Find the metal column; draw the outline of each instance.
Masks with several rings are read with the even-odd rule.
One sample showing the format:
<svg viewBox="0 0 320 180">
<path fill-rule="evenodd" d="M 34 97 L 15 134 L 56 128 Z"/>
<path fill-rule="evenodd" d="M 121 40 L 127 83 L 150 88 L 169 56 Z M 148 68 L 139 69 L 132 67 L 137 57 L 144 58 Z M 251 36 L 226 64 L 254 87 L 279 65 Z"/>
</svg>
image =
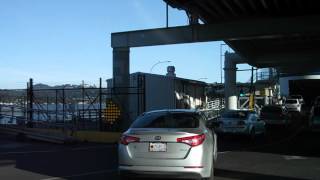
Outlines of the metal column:
<svg viewBox="0 0 320 180">
<path fill-rule="evenodd" d="M 99 81 L 99 130 L 101 131 L 103 130 L 102 119 L 102 78 L 100 78 Z"/>
<path fill-rule="evenodd" d="M 32 126 L 31 123 L 32 125 L 33 117 L 33 103 L 34 99 L 33 88 L 33 80 L 31 77 L 28 84 L 28 108 L 27 113 L 28 111 L 28 116 L 27 118 L 29 119 L 27 119 L 30 126 Z"/>
</svg>

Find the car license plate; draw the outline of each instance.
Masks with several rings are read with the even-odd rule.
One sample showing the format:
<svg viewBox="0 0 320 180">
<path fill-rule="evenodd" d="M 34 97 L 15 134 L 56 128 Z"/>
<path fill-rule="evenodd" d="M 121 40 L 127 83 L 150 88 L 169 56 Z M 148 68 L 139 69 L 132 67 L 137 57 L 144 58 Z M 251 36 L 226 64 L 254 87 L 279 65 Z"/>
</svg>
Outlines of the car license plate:
<svg viewBox="0 0 320 180">
<path fill-rule="evenodd" d="M 165 143 L 150 143 L 149 146 L 149 151 L 152 152 L 166 152 L 167 150 L 167 144 Z"/>
</svg>

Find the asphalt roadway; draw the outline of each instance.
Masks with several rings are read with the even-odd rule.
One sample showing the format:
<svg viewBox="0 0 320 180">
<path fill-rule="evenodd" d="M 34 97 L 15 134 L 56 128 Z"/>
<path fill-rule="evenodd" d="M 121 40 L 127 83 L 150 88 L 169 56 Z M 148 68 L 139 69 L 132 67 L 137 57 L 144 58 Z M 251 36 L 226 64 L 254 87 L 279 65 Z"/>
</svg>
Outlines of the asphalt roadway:
<svg viewBox="0 0 320 180">
<path fill-rule="evenodd" d="M 257 179 L 262 180 L 293 180 L 320 179 L 320 133 L 314 133 L 306 132 L 301 124 L 288 131 L 279 129 L 271 129 L 266 140 L 252 141 L 244 137 L 219 137 L 219 152 L 217 164 L 215 170 L 215 180 L 253 180 Z M 67 145 L 58 145 L 32 141 L 18 142 L 11 136 L 0 134 L 0 180 L 59 180 L 63 179 L 70 180 L 117 180 L 117 148 L 115 144 L 89 144 Z"/>
</svg>

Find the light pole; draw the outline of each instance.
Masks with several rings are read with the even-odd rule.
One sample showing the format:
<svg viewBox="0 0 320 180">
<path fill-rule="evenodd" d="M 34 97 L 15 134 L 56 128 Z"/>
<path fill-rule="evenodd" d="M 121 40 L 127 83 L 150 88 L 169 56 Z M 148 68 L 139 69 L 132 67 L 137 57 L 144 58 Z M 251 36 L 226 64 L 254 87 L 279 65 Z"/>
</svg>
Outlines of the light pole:
<svg viewBox="0 0 320 180">
<path fill-rule="evenodd" d="M 222 85 L 223 81 L 223 59 L 225 56 L 223 53 L 223 47 L 228 45 L 226 44 L 220 44 L 220 82 Z"/>
<path fill-rule="evenodd" d="M 150 69 L 150 73 L 152 73 L 153 68 L 157 65 L 159 64 L 166 63 L 170 63 L 172 61 L 159 61 L 153 65 Z"/>
</svg>

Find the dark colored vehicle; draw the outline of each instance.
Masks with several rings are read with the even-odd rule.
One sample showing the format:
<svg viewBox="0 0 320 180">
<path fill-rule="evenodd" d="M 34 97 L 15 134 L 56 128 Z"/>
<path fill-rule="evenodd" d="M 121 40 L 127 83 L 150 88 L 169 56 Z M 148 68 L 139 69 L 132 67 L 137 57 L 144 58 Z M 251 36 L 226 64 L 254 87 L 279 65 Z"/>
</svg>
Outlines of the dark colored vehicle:
<svg viewBox="0 0 320 180">
<path fill-rule="evenodd" d="M 313 105 L 316 106 L 320 106 L 320 96 L 317 96 L 314 101 Z"/>
<path fill-rule="evenodd" d="M 309 121 L 309 127 L 311 131 L 320 131 L 320 106 L 318 106 L 314 105 L 311 110 Z"/>
<path fill-rule="evenodd" d="M 267 105 L 262 108 L 260 114 L 260 119 L 266 122 L 267 126 L 273 126 L 275 125 L 288 127 L 291 123 L 291 121 L 288 113 L 286 109 L 283 107 L 279 105 Z"/>
</svg>

